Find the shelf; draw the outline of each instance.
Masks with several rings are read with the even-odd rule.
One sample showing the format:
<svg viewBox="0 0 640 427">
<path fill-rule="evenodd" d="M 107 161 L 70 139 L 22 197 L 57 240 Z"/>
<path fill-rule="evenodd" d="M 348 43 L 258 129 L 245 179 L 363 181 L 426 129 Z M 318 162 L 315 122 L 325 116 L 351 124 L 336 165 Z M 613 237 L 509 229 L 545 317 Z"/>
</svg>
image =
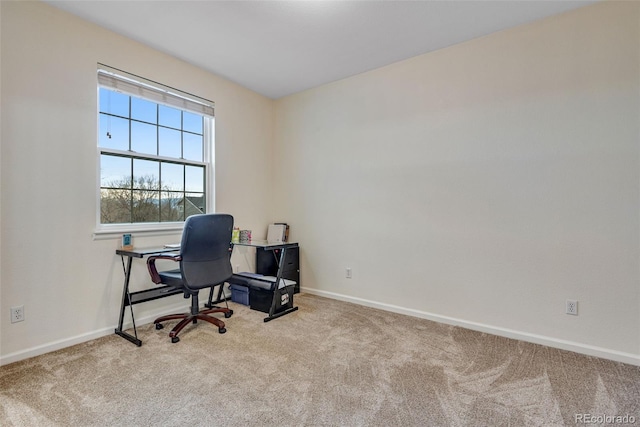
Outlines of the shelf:
<svg viewBox="0 0 640 427">
<path fill-rule="evenodd" d="M 128 299 L 125 301 L 125 305 L 132 305 L 153 300 L 173 295 L 183 294 L 183 290 L 174 288 L 169 286 L 162 286 L 156 288 L 140 291 L 130 293 L 130 302 Z"/>
</svg>

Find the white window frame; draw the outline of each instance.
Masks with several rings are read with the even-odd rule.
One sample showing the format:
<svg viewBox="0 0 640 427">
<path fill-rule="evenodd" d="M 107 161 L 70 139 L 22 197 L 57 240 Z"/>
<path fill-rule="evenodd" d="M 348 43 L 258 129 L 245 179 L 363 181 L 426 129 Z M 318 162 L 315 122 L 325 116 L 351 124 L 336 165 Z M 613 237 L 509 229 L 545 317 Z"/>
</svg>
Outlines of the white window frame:
<svg viewBox="0 0 640 427">
<path fill-rule="evenodd" d="M 98 64 L 98 72 L 97 97 L 99 101 L 99 92 L 101 87 L 160 104 L 201 115 L 205 117 L 203 125 L 203 162 L 185 161 L 185 164 L 195 164 L 205 166 L 205 186 L 206 213 L 215 212 L 214 171 L 215 161 L 214 157 L 215 129 L 214 102 L 205 99 L 102 64 Z M 110 238 L 123 233 L 132 233 L 148 235 L 159 235 L 172 234 L 183 229 L 184 221 L 104 224 L 101 223 L 101 199 L 100 195 L 101 183 L 100 162 L 101 154 L 119 154 L 128 157 L 136 157 L 134 152 L 123 151 L 100 147 L 99 142 L 100 105 L 97 101 L 96 106 L 97 127 L 96 134 L 96 225 L 94 233 L 94 239 Z M 151 157 L 155 160 L 177 160 L 155 156 L 149 156 L 144 155 L 140 157 Z"/>
</svg>

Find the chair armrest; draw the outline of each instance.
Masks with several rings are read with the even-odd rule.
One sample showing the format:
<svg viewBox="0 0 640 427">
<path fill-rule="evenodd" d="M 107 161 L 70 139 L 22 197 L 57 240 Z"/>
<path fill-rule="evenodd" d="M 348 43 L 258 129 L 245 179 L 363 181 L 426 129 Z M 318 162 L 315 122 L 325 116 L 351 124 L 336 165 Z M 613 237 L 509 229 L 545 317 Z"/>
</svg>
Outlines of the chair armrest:
<svg viewBox="0 0 640 427">
<path fill-rule="evenodd" d="M 178 254 L 173 255 L 163 254 L 155 255 L 148 257 L 147 262 L 147 267 L 153 283 L 157 284 L 161 284 L 161 279 L 156 268 L 155 263 L 156 259 L 163 259 L 175 261 L 181 261 L 182 257 Z"/>
</svg>

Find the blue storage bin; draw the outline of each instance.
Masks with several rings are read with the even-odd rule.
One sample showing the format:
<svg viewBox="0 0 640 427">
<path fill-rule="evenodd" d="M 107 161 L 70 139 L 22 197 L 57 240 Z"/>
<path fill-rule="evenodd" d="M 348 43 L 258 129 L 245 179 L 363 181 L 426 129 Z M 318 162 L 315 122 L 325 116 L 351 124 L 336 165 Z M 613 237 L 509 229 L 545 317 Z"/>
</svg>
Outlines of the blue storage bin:
<svg viewBox="0 0 640 427">
<path fill-rule="evenodd" d="M 249 297 L 249 291 L 248 287 L 234 284 L 230 284 L 231 294 L 231 298 L 232 302 L 235 302 L 243 305 L 250 306 Z"/>
</svg>

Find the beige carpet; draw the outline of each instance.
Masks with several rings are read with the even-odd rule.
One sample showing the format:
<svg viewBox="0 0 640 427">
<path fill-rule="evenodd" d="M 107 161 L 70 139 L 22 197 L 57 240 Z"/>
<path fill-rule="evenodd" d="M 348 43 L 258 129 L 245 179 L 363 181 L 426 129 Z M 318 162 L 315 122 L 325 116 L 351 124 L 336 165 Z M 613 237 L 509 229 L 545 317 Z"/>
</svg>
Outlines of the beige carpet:
<svg viewBox="0 0 640 427">
<path fill-rule="evenodd" d="M 140 349 L 122 338 L 113 335 L 0 368 L 0 426 L 424 426 L 575 426 L 576 414 L 596 416 L 632 416 L 640 425 L 640 368 L 477 332 L 301 293 L 295 299 L 301 310 L 265 324 L 261 313 L 233 303 L 234 316 L 226 320 L 228 333 L 220 335 L 212 325 L 201 323 L 182 332 L 180 342 L 172 345 L 165 329 L 157 331 L 149 324 L 138 329 L 144 344 Z"/>
</svg>

